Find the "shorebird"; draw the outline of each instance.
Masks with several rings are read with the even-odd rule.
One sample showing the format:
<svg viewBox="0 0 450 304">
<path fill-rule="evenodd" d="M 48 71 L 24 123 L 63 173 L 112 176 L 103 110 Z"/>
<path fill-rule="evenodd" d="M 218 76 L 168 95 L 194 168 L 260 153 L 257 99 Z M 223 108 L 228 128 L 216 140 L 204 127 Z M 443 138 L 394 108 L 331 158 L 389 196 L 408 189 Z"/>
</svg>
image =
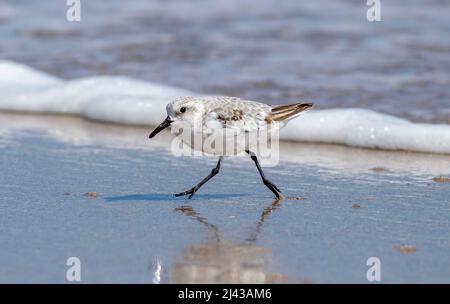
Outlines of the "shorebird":
<svg viewBox="0 0 450 304">
<path fill-rule="evenodd" d="M 153 138 L 156 134 L 170 126 L 183 132 L 175 133 L 183 142 L 195 150 L 200 150 L 205 153 L 219 156 L 217 164 L 210 174 L 189 190 L 175 194 L 175 196 L 189 195 L 191 199 L 199 189 L 203 185 L 219 172 L 223 156 L 235 155 L 241 152 L 248 154 L 255 164 L 265 186 L 271 190 L 277 199 L 282 198 L 281 192 L 278 187 L 265 176 L 256 155 L 253 150 L 254 146 L 247 138 L 252 135 L 258 138 L 262 131 L 277 131 L 286 125 L 291 119 L 295 118 L 308 109 L 312 107 L 313 103 L 299 103 L 284 105 L 270 105 L 254 101 L 244 100 L 236 97 L 218 96 L 205 96 L 201 97 L 180 97 L 172 101 L 166 106 L 167 116 L 164 121 L 151 132 L 148 138 Z M 215 139 L 222 137 L 224 145 L 204 145 L 206 141 L 218 143 L 222 140 L 210 140 L 213 135 Z M 201 140 L 200 146 L 193 138 L 198 138 L 198 134 Z M 226 150 L 226 146 L 233 148 Z"/>
</svg>

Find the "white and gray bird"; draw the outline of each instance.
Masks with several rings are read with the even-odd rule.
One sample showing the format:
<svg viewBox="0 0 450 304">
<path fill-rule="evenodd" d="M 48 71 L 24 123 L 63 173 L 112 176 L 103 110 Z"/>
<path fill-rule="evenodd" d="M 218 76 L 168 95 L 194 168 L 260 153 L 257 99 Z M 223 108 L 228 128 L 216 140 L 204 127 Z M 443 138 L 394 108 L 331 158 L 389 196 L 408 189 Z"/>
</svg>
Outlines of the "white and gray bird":
<svg viewBox="0 0 450 304">
<path fill-rule="evenodd" d="M 269 141 L 271 132 L 277 132 L 291 120 L 313 106 L 311 103 L 300 103 L 285 105 L 269 105 L 254 101 L 244 100 L 236 97 L 218 96 L 203 96 L 201 97 L 180 97 L 169 103 L 166 108 L 168 116 L 149 136 L 151 138 L 164 129 L 170 126 L 178 131 L 174 132 L 185 144 L 189 145 L 192 149 L 219 156 L 217 165 L 206 178 L 189 190 L 174 195 L 176 196 L 189 195 L 190 199 L 201 186 L 219 172 L 221 161 L 224 156 L 236 155 L 242 152 L 248 153 L 256 165 L 264 183 L 278 198 L 282 197 L 279 189 L 265 177 L 256 155 L 252 150 L 256 144 L 261 144 L 260 140 Z M 213 143 L 208 145 L 204 143 Z"/>
</svg>

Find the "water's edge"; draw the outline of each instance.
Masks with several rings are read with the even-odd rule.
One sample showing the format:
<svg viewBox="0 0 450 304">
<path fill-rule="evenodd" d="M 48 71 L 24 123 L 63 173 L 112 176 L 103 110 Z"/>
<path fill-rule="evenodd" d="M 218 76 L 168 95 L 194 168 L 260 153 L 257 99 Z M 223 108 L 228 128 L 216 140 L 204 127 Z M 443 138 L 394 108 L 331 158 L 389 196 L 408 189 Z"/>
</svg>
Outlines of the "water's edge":
<svg viewBox="0 0 450 304">
<path fill-rule="evenodd" d="M 0 110 L 7 111 L 46 113 L 74 115 L 91 120 L 111 123 L 142 126 L 159 124 L 165 116 L 165 105 L 176 97 L 186 95 L 199 95 L 190 91 L 122 76 L 95 76 L 66 81 L 18 63 L 10 61 L 0 61 Z M 365 109 L 349 108 L 343 109 L 311 110 L 287 125 L 279 135 L 282 140 L 305 142 L 328 143 L 375 149 L 398 150 L 433 153 L 450 154 L 450 125 L 440 124 L 413 123 L 407 120 Z"/>
</svg>

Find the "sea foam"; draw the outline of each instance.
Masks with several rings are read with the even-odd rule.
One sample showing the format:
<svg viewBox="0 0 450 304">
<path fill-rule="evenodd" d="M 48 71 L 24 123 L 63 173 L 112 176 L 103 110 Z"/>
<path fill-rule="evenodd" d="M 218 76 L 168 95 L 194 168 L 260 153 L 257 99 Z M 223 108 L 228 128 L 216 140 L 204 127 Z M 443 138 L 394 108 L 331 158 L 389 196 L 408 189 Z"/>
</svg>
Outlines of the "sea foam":
<svg viewBox="0 0 450 304">
<path fill-rule="evenodd" d="M 65 81 L 24 65 L 9 61 L 0 61 L 0 110 L 53 113 L 78 115 L 85 118 L 98 121 L 134 125 L 158 125 L 166 115 L 164 106 L 175 97 L 187 95 L 199 95 L 189 91 L 159 84 L 141 81 L 121 76 L 103 76 L 89 77 Z M 450 125 L 422 124 L 364 109 L 347 109 L 311 110 L 289 123 L 281 132 L 280 138 L 284 140 L 340 144 L 359 147 L 450 154 Z"/>
</svg>

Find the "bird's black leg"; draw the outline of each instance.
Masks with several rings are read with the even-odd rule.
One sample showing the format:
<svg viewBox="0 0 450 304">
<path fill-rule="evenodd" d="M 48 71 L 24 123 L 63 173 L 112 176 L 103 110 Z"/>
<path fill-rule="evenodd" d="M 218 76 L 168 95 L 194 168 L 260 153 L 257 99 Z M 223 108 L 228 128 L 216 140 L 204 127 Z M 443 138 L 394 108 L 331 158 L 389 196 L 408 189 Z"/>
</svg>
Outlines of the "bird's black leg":
<svg viewBox="0 0 450 304">
<path fill-rule="evenodd" d="M 269 179 L 266 178 L 263 172 L 258 160 L 256 156 L 253 152 L 247 150 L 246 153 L 249 154 L 251 158 L 254 162 L 259 172 L 263 182 L 275 195 L 277 199 L 278 199 L 282 198 L 281 193 L 281 192 L 276 185 L 272 183 Z"/>
<path fill-rule="evenodd" d="M 211 173 L 195 186 L 192 188 L 186 191 L 179 193 L 173 195 L 177 197 L 179 196 L 188 195 L 189 195 L 189 199 L 193 197 L 193 196 L 198 190 L 204 184 L 218 173 L 219 173 L 222 157 L 220 157 L 216 166 L 214 169 L 212 169 Z"/>
</svg>

